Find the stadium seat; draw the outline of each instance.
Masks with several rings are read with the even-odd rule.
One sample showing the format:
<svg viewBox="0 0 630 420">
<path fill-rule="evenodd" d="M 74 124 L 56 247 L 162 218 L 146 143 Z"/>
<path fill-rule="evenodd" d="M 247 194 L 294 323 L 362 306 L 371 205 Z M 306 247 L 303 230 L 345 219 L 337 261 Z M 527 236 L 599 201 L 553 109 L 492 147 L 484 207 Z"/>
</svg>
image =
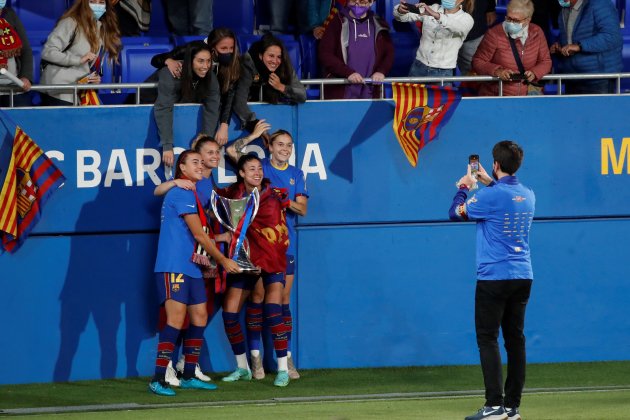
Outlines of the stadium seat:
<svg viewBox="0 0 630 420">
<path fill-rule="evenodd" d="M 68 0 L 13 0 L 11 3 L 12 7 L 22 22 L 27 32 L 36 31 L 43 31 L 50 32 L 59 18 L 69 6 Z"/>
<path fill-rule="evenodd" d="M 127 83 L 142 82 L 156 70 L 150 64 L 152 56 L 173 50 L 173 45 L 169 42 L 168 38 L 160 37 L 124 37 L 123 42 L 124 47 L 120 58 L 122 69 L 122 82 Z"/>
<path fill-rule="evenodd" d="M 237 33 L 251 34 L 254 32 L 255 18 L 255 8 L 253 0 L 231 0 L 229 1 L 224 0 L 220 1 L 214 1 L 213 12 L 213 27 L 226 27 L 231 29 Z"/>
<path fill-rule="evenodd" d="M 415 57 L 419 44 L 419 38 L 417 33 L 413 32 L 392 32 L 391 35 L 395 51 L 394 64 L 388 77 L 402 77 L 407 76 Z"/>
<path fill-rule="evenodd" d="M 301 77 L 305 79 L 312 79 L 319 78 L 320 70 L 319 72 L 318 52 L 317 50 L 318 44 L 317 40 L 310 34 L 303 34 L 299 36 L 299 42 L 301 51 L 302 63 L 302 72 Z"/>
<path fill-rule="evenodd" d="M 299 42 L 291 35 L 275 35 L 285 44 L 289 57 L 294 68 L 299 78 L 302 73 L 302 64 L 303 66 Z M 248 51 L 252 44 L 260 39 L 261 37 L 257 35 L 242 34 L 238 36 L 239 40 L 239 48 L 243 53 Z"/>
<path fill-rule="evenodd" d="M 164 8 L 163 1 L 160 0 L 156 1 L 151 1 L 151 19 L 149 29 L 146 34 L 148 36 L 166 37 L 169 36 L 170 32 L 166 16 L 166 12 Z"/>
<path fill-rule="evenodd" d="M 196 41 L 205 40 L 207 36 L 208 35 L 203 35 L 179 36 L 175 36 L 175 35 L 171 37 L 173 45 L 176 47 L 178 46 L 185 45 L 191 42 Z"/>
</svg>

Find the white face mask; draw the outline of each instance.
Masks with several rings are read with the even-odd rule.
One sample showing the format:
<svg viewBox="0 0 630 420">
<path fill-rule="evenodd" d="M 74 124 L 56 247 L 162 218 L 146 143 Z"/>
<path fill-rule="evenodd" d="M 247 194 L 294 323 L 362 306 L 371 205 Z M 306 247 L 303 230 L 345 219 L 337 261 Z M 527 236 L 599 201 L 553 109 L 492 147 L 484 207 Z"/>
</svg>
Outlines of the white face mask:
<svg viewBox="0 0 630 420">
<path fill-rule="evenodd" d="M 93 13 L 96 20 L 98 20 L 103 16 L 106 11 L 106 5 L 104 4 L 97 4 L 89 3 L 89 5 Z"/>
</svg>

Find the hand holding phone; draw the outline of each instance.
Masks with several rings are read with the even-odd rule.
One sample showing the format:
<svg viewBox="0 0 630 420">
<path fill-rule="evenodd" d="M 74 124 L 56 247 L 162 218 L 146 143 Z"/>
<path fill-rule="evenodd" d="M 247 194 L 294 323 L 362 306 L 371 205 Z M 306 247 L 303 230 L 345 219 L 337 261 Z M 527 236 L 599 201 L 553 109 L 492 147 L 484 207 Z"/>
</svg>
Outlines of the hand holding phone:
<svg viewBox="0 0 630 420">
<path fill-rule="evenodd" d="M 518 81 L 527 80 L 527 76 L 525 74 L 517 73 L 512 73 L 510 76 L 510 80 L 513 81 Z"/>
<path fill-rule="evenodd" d="M 477 172 L 478 174 L 480 168 L 479 159 L 479 155 L 474 154 L 469 156 L 470 173 L 471 177 L 475 180 L 475 182 L 471 189 L 476 189 L 477 187 Z"/>
</svg>

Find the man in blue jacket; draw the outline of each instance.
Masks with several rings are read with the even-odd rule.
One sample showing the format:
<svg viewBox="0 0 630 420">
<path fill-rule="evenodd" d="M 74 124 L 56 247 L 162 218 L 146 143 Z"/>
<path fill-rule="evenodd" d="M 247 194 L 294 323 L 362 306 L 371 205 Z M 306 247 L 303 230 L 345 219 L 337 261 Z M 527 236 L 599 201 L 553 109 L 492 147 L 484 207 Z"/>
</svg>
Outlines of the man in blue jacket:
<svg viewBox="0 0 630 420">
<path fill-rule="evenodd" d="M 623 45 L 618 14 L 611 0 L 558 0 L 562 8 L 559 18 L 560 40 L 550 46 L 550 54 L 556 54 L 556 73 L 613 73 L 622 71 L 622 49 Z M 566 94 L 586 94 L 615 93 L 616 79 L 597 79 L 595 80 L 582 80 L 566 82 Z"/>
<path fill-rule="evenodd" d="M 515 175 L 523 160 L 523 151 L 519 145 L 511 141 L 501 141 L 493 147 L 493 181 L 481 166 L 474 179 L 470 171 L 458 181 L 458 191 L 449 210 L 449 218 L 456 221 L 473 220 L 477 222 L 476 244 L 477 248 L 477 280 L 475 298 L 475 322 L 477 341 L 484 380 L 486 401 L 483 408 L 465 420 L 520 420 L 519 408 L 525 380 L 526 358 L 524 328 L 525 310 L 529 299 L 533 276 L 529 244 L 529 233 L 534 215 L 535 199 L 533 191 L 519 183 Z M 503 388 L 501 360 L 497 338 L 501 327 L 508 359 L 507 377 Z M 487 186 L 467 200 L 467 193 L 478 180 Z"/>
</svg>

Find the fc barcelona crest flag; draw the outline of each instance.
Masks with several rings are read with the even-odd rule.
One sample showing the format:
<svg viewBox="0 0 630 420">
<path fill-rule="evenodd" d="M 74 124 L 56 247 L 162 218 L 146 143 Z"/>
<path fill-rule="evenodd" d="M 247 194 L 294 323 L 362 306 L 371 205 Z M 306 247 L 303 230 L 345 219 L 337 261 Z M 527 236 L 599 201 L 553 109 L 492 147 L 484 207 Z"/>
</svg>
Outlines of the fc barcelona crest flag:
<svg viewBox="0 0 630 420">
<path fill-rule="evenodd" d="M 395 103 L 395 115 L 393 128 L 397 138 L 407 158 L 412 166 L 417 166 L 419 151 L 428 143 L 437 137 L 441 128 L 447 123 L 461 99 L 461 95 L 456 89 L 448 87 L 428 86 L 409 83 L 393 83 L 393 96 Z"/>
<path fill-rule="evenodd" d="M 15 252 L 26 238 L 41 216 L 41 211 L 45 203 L 52 193 L 66 180 L 63 174 L 23 130 L 10 120 L 6 114 L 0 111 L 0 250 Z"/>
</svg>

